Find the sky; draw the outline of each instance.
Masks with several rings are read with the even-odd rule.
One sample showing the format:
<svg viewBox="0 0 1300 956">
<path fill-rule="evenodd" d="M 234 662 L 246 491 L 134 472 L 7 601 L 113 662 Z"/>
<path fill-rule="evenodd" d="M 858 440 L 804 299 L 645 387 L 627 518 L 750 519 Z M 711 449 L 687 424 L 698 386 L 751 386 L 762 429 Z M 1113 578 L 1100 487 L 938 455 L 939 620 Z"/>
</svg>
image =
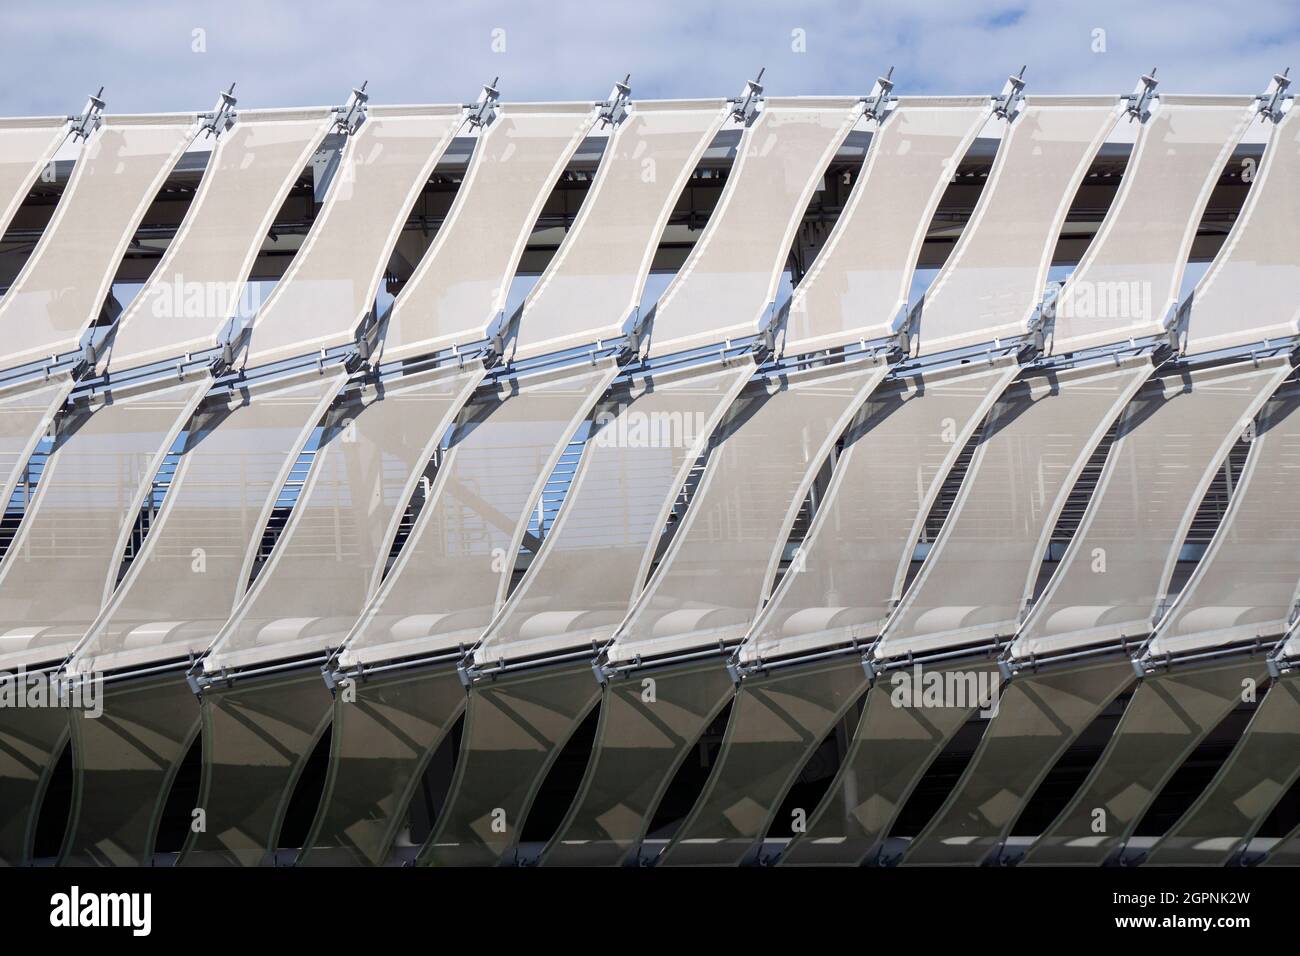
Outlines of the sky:
<svg viewBox="0 0 1300 956">
<path fill-rule="evenodd" d="M 634 98 L 734 96 L 762 66 L 767 95 L 866 94 L 877 75 L 893 65 L 896 95 L 996 93 L 1008 74 L 1026 65 L 1027 93 L 1127 93 L 1154 65 L 1163 91 L 1191 93 L 1261 93 L 1274 72 L 1300 63 L 1300 4 L 1275 0 L 1241 3 L 1159 0 L 986 3 L 928 0 L 876 3 L 758 0 L 711 3 L 694 0 L 551 0 L 537 3 L 452 0 L 371 4 L 338 0 L 97 3 L 75 0 L 46 4 L 0 0 L 0 116 L 79 113 L 87 94 L 104 85 L 109 112 L 206 111 L 233 80 L 241 107 L 341 104 L 352 87 L 368 79 L 373 104 L 471 102 L 483 83 L 497 76 L 503 100 L 602 100 L 616 80 L 631 72 Z"/>
</svg>

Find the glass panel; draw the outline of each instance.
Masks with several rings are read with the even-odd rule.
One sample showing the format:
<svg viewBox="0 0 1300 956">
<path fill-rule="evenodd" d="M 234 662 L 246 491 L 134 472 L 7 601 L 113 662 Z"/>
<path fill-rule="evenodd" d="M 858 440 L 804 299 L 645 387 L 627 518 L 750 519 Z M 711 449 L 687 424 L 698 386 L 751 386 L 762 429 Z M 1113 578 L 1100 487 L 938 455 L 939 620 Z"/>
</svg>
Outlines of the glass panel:
<svg viewBox="0 0 1300 956">
<path fill-rule="evenodd" d="M 240 684 L 228 689 L 214 687 L 206 689 L 202 700 L 203 777 L 198 806 L 206 812 L 206 830 L 191 834 L 177 865 L 228 866 L 258 866 L 272 860 L 283 818 L 306 761 L 329 722 L 332 699 L 318 671 L 284 679 Z"/>
<path fill-rule="evenodd" d="M 466 703 L 466 693 L 454 668 L 445 670 L 370 676 L 352 686 L 356 699 L 348 700 L 342 688 L 335 695 L 330 761 L 320 808 L 297 865 L 381 865 L 386 860 L 426 766 Z"/>
<path fill-rule="evenodd" d="M 651 333 L 650 357 L 665 355 L 757 333 L 774 315 L 777 291 L 797 228 L 835 153 L 861 115 L 861 103 L 850 98 L 768 98 L 756 120 L 744 131 L 725 189 L 705 229 L 678 274 L 657 302 Z"/>
<path fill-rule="evenodd" d="M 1169 832 L 1160 839 L 1144 861 L 1156 865 L 1223 866 L 1250 839 L 1300 776 L 1300 688 L 1294 680 L 1275 679 L 1234 750 L 1224 761 L 1208 787 Z"/>
<path fill-rule="evenodd" d="M 4 366 L 17 366 L 76 349 L 83 332 L 99 317 L 121 259 L 140 222 L 166 178 L 194 136 L 197 126 L 191 114 L 146 116 L 106 116 L 102 125 L 85 143 L 59 203 L 36 248 L 0 304 L 0 326 L 5 336 Z"/>
<path fill-rule="evenodd" d="M 184 221 L 143 289 L 135 297 L 117 322 L 109 364 L 115 370 L 140 366 L 215 345 L 218 333 L 240 310 L 240 298 L 249 294 L 244 286 L 277 213 L 336 117 L 326 109 L 310 110 L 239 111 L 237 124 L 219 137 Z"/>
<path fill-rule="evenodd" d="M 495 120 L 481 133 L 451 209 L 420 264 L 396 300 L 387 322 L 382 359 L 389 361 L 485 338 L 491 325 L 503 317 L 511 282 L 523 250 L 555 183 L 592 124 L 595 114 L 590 104 L 502 104 Z"/>
<path fill-rule="evenodd" d="M 1001 691 L 996 714 L 990 721 L 970 764 L 938 813 L 910 845 L 903 862 L 910 865 L 977 865 L 1002 842 L 1040 783 L 1071 744 L 1122 690 L 1134 681 L 1132 662 L 1128 658 L 1088 667 L 1016 677 Z"/>
<path fill-rule="evenodd" d="M 744 678 L 732 709 L 722 750 L 698 802 L 661 858 L 658 865 L 737 865 L 765 834 L 792 783 L 824 738 L 866 688 L 867 681 L 860 657 L 854 655 L 832 663 L 791 669 L 764 676 Z"/>
<path fill-rule="evenodd" d="M 84 709 L 72 710 L 74 784 L 72 813 L 59 864 L 66 866 L 151 866 L 157 828 L 177 770 L 200 728 L 199 703 L 182 677 L 174 675 L 108 687 L 103 694 L 103 713 L 96 717 Z"/>
<path fill-rule="evenodd" d="M 69 734 L 69 714 L 65 708 L 50 706 L 35 708 L 0 705 L 0 847 L 0 867 L 31 865 L 35 833 L 44 794 Z M 11 675 L 6 682 L 17 690 L 23 687 Z M 37 677 L 32 675 L 28 687 L 34 690 Z"/>
<path fill-rule="evenodd" d="M 450 866 L 496 865 L 516 847 L 532 802 L 555 758 L 599 698 L 600 689 L 587 662 L 579 666 L 501 678 L 474 686 L 470 692 L 461 749 L 451 789 L 433 832 L 417 859 L 421 865 Z"/>
<path fill-rule="evenodd" d="M 541 859 L 544 866 L 616 866 L 643 840 L 663 796 L 684 760 L 735 690 L 730 674 L 718 661 L 613 678 L 604 688 L 597 736 L 587 772 L 568 815 Z"/>
<path fill-rule="evenodd" d="M 1142 681 L 1101 757 L 1070 804 L 1030 849 L 1022 864 L 1099 865 L 1128 839 L 1153 800 L 1194 748 L 1240 703 L 1244 679 L 1260 682 L 1267 676 L 1263 664 L 1254 662 L 1163 674 Z"/>
<path fill-rule="evenodd" d="M 891 680 L 880 680 L 866 695 L 864 710 L 844 762 L 817 810 L 809 818 L 807 831 L 793 839 L 780 861 L 781 865 L 858 865 L 883 843 L 896 818 L 928 767 L 962 726 L 977 712 L 978 708 L 961 706 L 929 706 L 895 694 Z M 993 665 L 962 667 L 963 675 L 991 675 L 997 671 Z M 946 674 L 949 669 L 929 668 L 932 673 Z"/>
<path fill-rule="evenodd" d="M 1032 97 L 1010 123 L 971 220 L 926 295 L 920 319 L 918 354 L 930 354 L 1023 335 L 1043 296 L 1052 255 L 1070 204 L 1094 156 L 1121 113 L 1114 97 Z"/>
</svg>

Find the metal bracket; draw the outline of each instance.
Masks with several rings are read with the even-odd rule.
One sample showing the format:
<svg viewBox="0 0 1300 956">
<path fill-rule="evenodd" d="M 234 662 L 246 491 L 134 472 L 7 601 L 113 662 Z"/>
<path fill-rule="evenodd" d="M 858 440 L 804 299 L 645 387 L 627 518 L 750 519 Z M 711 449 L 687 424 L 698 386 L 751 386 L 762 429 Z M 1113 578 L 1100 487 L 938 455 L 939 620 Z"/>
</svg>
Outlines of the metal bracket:
<svg viewBox="0 0 1300 956">
<path fill-rule="evenodd" d="M 347 135 L 354 135 L 365 121 L 369 95 L 365 92 L 368 85 L 368 80 L 363 82 L 360 88 L 353 88 L 352 92 L 344 106 L 335 108 L 335 112 L 340 116 L 335 122 L 335 127 Z"/>
<path fill-rule="evenodd" d="M 609 125 L 617 126 L 627 117 L 631 91 L 629 72 L 622 82 L 617 82 L 599 110 L 597 119 L 602 130 Z"/>
<path fill-rule="evenodd" d="M 735 102 L 731 115 L 739 122 L 746 126 L 750 125 L 757 114 L 758 105 L 763 99 L 763 88 L 761 81 L 765 71 L 765 67 L 761 67 L 755 79 L 747 81 L 744 89 Z"/>
<path fill-rule="evenodd" d="M 1009 121 L 1016 116 L 1023 104 L 1025 82 L 1023 78 L 1027 66 L 1023 65 L 1018 74 L 1009 76 L 1000 94 L 994 98 L 993 114 Z"/>
<path fill-rule="evenodd" d="M 70 132 L 74 140 L 88 138 L 102 123 L 102 114 L 106 102 L 101 98 L 105 87 L 101 86 L 97 94 L 89 96 L 86 104 L 80 116 L 67 118 L 73 123 Z"/>
<path fill-rule="evenodd" d="M 1258 110 L 1262 117 L 1279 123 L 1283 115 L 1282 104 L 1287 90 L 1292 82 L 1288 79 L 1289 67 L 1280 74 L 1274 74 L 1270 85 L 1260 99 Z"/>
<path fill-rule="evenodd" d="M 212 111 L 199 115 L 204 121 L 200 128 L 200 132 L 205 136 L 218 136 L 233 126 L 237 117 L 235 107 L 237 100 L 233 94 L 236 83 L 232 82 L 228 90 L 220 92 L 219 98 Z"/>
<path fill-rule="evenodd" d="M 483 128 L 489 126 L 495 119 L 497 115 L 497 106 L 499 99 L 499 92 L 497 88 L 499 76 L 494 78 L 491 84 L 484 85 L 481 93 L 476 102 L 467 106 L 470 111 L 466 118 L 467 122 L 475 128 Z"/>
<path fill-rule="evenodd" d="M 1149 74 L 1145 74 L 1141 76 L 1133 92 L 1124 98 L 1127 102 L 1126 112 L 1131 118 L 1135 118 L 1140 122 L 1144 122 L 1150 117 L 1150 103 L 1154 96 L 1158 82 L 1155 77 L 1158 68 L 1153 67 Z"/>
<path fill-rule="evenodd" d="M 894 87 L 892 80 L 893 67 L 892 65 L 883 77 L 878 77 L 870 94 L 864 101 L 868 104 L 863 114 L 867 117 L 879 123 L 883 121 L 890 105 L 894 100 L 890 95 Z"/>
</svg>

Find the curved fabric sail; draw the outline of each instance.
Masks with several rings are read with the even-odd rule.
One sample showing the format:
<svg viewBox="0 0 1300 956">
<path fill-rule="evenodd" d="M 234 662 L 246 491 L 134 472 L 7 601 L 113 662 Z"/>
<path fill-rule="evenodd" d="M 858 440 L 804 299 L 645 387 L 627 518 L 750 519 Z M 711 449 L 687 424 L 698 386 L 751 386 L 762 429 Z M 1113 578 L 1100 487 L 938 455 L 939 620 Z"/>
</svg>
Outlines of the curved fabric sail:
<svg viewBox="0 0 1300 956">
<path fill-rule="evenodd" d="M 1159 334 L 1169 326 L 1192 243 L 1211 193 L 1227 161 L 1255 113 L 1252 97 L 1161 96 L 1159 110 L 1141 126 L 1120 186 L 1102 226 L 1054 304 L 1052 350 L 1059 353 Z"/>
<path fill-rule="evenodd" d="M 55 706 L 32 708 L 7 706 L 0 709 L 0 867 L 31 865 L 38 821 L 45 793 L 70 733 L 70 716 L 67 708 Z"/>
<path fill-rule="evenodd" d="M 1014 635 L 1033 589 L 1052 529 L 1077 477 L 1108 428 L 1152 370 L 1150 358 L 1139 357 L 1035 377 L 1010 388 L 994 408 L 956 500 L 933 547 L 913 584 L 887 625 L 875 653 L 879 659 L 954 647 Z"/>
<path fill-rule="evenodd" d="M 100 314 L 123 255 L 147 209 L 199 128 L 192 114 L 165 114 L 133 116 L 105 116 L 99 129 L 86 140 L 60 202 L 33 253 L 0 303 L 0 328 L 6 338 L 1 367 L 19 366 L 78 348 L 82 334 Z"/>
<path fill-rule="evenodd" d="M 485 375 L 478 363 L 467 369 L 440 370 L 350 390 L 327 415 L 311 471 L 270 558 L 218 634 L 204 664 L 209 670 L 249 666 L 339 648 L 361 614 L 381 577 L 404 510 L 445 432 Z"/>
<path fill-rule="evenodd" d="M 423 508 L 404 548 L 349 636 L 340 659 L 344 666 L 447 651 L 474 644 L 500 608 L 541 490 L 564 449 L 618 371 L 612 360 L 591 366 L 549 372 L 504 385 L 495 401 L 469 407 L 455 427 L 447 453 L 441 457 Z"/>
<path fill-rule="evenodd" d="M 583 646 L 598 647 L 606 643 L 643 586 L 653 553 L 679 491 L 728 406 L 754 370 L 753 361 L 745 360 L 721 367 L 652 374 L 625 389 L 614 389 L 594 414 L 594 425 L 558 515 L 527 573 L 474 651 L 478 663 L 555 653 Z"/>
<path fill-rule="evenodd" d="M 707 226 L 681 269 L 656 305 L 648 356 L 656 357 L 755 334 L 775 317 L 776 294 L 793 239 L 814 191 L 833 156 L 861 115 L 861 103 L 851 98 L 769 98 L 754 123 L 743 132 L 729 180 Z"/>
<path fill-rule="evenodd" d="M 247 586 L 251 565 L 275 500 L 306 441 L 347 376 L 338 368 L 323 373 L 314 370 L 288 380 L 215 396 L 195 415 L 170 489 L 139 554 L 69 662 L 71 671 L 82 673 L 146 665 L 206 651 Z"/>
<path fill-rule="evenodd" d="M 1213 263 L 1192 292 L 1185 350 L 1193 354 L 1295 336 L 1300 330 L 1300 266 L 1291 252 L 1300 242 L 1300 220 L 1292 213 L 1300 199 L 1300 118 L 1294 108 L 1271 129 L 1265 155 L 1233 228 Z"/>
<path fill-rule="evenodd" d="M 889 335 L 895 328 L 907 303 L 915 266 L 938 204 L 959 163 L 992 113 L 988 97 L 903 97 L 881 124 L 872 127 L 872 139 L 859 177 L 824 247 L 794 292 L 786 325 L 784 352 L 796 354 Z"/>
<path fill-rule="evenodd" d="M 450 212 L 414 274 L 402 290 L 387 317 L 382 356 L 384 361 L 401 359 L 483 339 L 504 316 L 510 285 L 529 236 L 555 183 L 595 119 L 595 111 L 587 103 L 503 104 L 495 120 L 481 133 Z"/>
<path fill-rule="evenodd" d="M 1238 479 L 1236 491 L 1210 545 L 1144 652 L 1150 657 L 1212 648 L 1255 639 L 1275 641 L 1288 631 L 1300 588 L 1300 503 L 1295 492 L 1300 466 L 1300 386 L 1288 383 L 1262 409 L 1244 472 Z"/>
<path fill-rule="evenodd" d="M 68 122 L 66 117 L 9 118 L 0 119 L 0 237 L 4 234 L 25 199 L 68 135 Z"/>
<path fill-rule="evenodd" d="M 1196 370 L 1155 379 L 1142 389 L 1124 412 L 1112 447 L 1083 517 L 1059 566 L 1022 626 L 1011 649 L 1012 656 L 1030 657 L 1128 638 L 1141 640 L 1150 633 L 1161 603 L 1169 593 L 1183 543 L 1200 504 L 1228 452 L 1258 410 L 1290 371 L 1288 360 L 1279 358 Z"/>
<path fill-rule="evenodd" d="M 118 319 L 106 368 L 115 371 L 133 368 L 216 345 L 218 333 L 238 314 L 252 267 L 283 202 L 333 123 L 333 112 L 324 109 L 239 111 L 237 124 L 218 138 L 188 213 L 149 280 Z"/>
<path fill-rule="evenodd" d="M 656 572 L 617 631 L 608 653 L 611 661 L 623 661 L 739 641 L 749 629 L 773 583 L 790 530 L 817 472 L 857 409 L 888 372 L 884 361 L 872 360 L 859 367 L 831 366 L 762 379 L 733 407 L 723 425 L 694 495 Z"/>
<path fill-rule="evenodd" d="M 595 179 L 563 244 L 523 305 L 513 357 L 518 360 L 618 336 L 638 308 L 660 236 L 690 176 L 729 112 L 722 100 L 693 101 L 637 101 L 628 117 L 610 136 Z"/>
<path fill-rule="evenodd" d="M 253 318 L 251 344 L 244 360 L 250 366 L 264 365 L 352 342 L 364 318 L 373 312 L 381 278 L 410 211 L 441 156 L 464 121 L 461 106 L 432 106 L 428 107 L 378 107 L 368 110 L 366 121 L 345 145 L 323 206 L 298 253 L 264 305 Z"/>
<path fill-rule="evenodd" d="M 975 211 L 921 306 L 918 355 L 927 355 L 1025 335 L 1042 297 L 1054 248 L 1075 193 L 1098 150 L 1123 109 L 1113 97 L 1032 97 L 1010 122 Z"/>
<path fill-rule="evenodd" d="M 846 433 L 844 445 L 812 523 L 787 573 L 759 616 L 739 652 L 743 661 L 752 662 L 876 638 L 900 596 L 922 525 L 959 454 L 996 399 L 1020 369 L 1008 359 L 982 371 L 959 370 L 908 376 L 895 387 L 883 386 L 873 394 Z"/>
<path fill-rule="evenodd" d="M 88 406 L 62 416 L 36 492 L 0 567 L 0 669 L 62 661 L 84 636 L 112 592 L 128 536 L 163 459 L 211 383 L 205 372 L 168 388 L 120 388 L 96 395 Z"/>
</svg>

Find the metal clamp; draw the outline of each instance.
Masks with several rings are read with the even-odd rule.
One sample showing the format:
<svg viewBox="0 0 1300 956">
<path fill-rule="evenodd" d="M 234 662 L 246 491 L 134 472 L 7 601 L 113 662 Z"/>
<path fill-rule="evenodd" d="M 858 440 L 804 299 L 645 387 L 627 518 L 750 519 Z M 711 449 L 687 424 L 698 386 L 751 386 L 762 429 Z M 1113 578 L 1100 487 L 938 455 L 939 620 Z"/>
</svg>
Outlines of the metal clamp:
<svg viewBox="0 0 1300 956">
<path fill-rule="evenodd" d="M 219 98 L 212 111 L 199 115 L 204 121 L 200 128 L 200 132 L 205 136 L 218 136 L 233 126 L 237 117 L 235 107 L 237 100 L 233 94 L 236 83 L 232 82 L 228 90 L 220 92 Z"/>
<path fill-rule="evenodd" d="M 870 94 L 862 101 L 868 104 L 864 112 L 864 116 L 878 123 L 883 122 L 890 105 L 895 99 L 890 95 L 894 87 L 892 80 L 893 67 L 892 65 L 883 77 L 878 77 Z"/>
<path fill-rule="evenodd" d="M 488 127 L 495 119 L 498 111 L 499 92 L 497 88 L 499 76 L 493 79 L 492 83 L 483 86 L 481 94 L 475 103 L 468 105 L 469 112 L 465 120 L 473 127 L 478 128 Z"/>
<path fill-rule="evenodd" d="M 1276 123 L 1282 119 L 1283 113 L 1282 105 L 1287 90 L 1292 82 L 1288 79 L 1289 67 L 1280 74 L 1274 74 L 1270 85 L 1261 97 L 1257 108 L 1262 118 L 1270 120 Z"/>
<path fill-rule="evenodd" d="M 80 116 L 68 117 L 72 124 L 70 132 L 74 140 L 87 138 L 102 125 L 102 114 L 106 102 L 101 98 L 105 87 L 101 86 L 97 94 L 89 96 L 86 104 Z"/>
<path fill-rule="evenodd" d="M 1009 121 L 1015 117 L 1023 105 L 1024 96 L 1023 91 L 1025 86 L 1024 75 L 1027 66 L 1023 65 L 1018 74 L 1009 76 L 1000 94 L 994 98 L 993 114 Z"/>
<path fill-rule="evenodd" d="M 368 79 L 358 88 L 353 88 L 352 92 L 344 106 L 335 108 L 335 112 L 340 115 L 335 122 L 335 127 L 348 135 L 354 135 L 365 121 L 369 97 L 366 91 L 368 84 Z"/>
<path fill-rule="evenodd" d="M 761 67 L 755 79 L 747 81 L 744 89 L 734 103 L 731 115 L 739 122 L 746 126 L 752 123 L 757 114 L 758 104 L 763 101 L 763 88 L 761 81 L 766 67 Z"/>
<path fill-rule="evenodd" d="M 627 117 L 631 91 L 629 72 L 622 82 L 617 82 L 599 110 L 597 118 L 602 130 L 609 125 L 617 126 Z"/>
<path fill-rule="evenodd" d="M 1150 103 L 1154 96 L 1158 82 L 1155 77 L 1158 68 L 1153 67 L 1149 74 L 1145 74 L 1141 76 L 1133 92 L 1124 98 L 1127 102 L 1126 114 L 1132 118 L 1136 118 L 1140 122 L 1144 122 L 1150 117 Z"/>
</svg>

